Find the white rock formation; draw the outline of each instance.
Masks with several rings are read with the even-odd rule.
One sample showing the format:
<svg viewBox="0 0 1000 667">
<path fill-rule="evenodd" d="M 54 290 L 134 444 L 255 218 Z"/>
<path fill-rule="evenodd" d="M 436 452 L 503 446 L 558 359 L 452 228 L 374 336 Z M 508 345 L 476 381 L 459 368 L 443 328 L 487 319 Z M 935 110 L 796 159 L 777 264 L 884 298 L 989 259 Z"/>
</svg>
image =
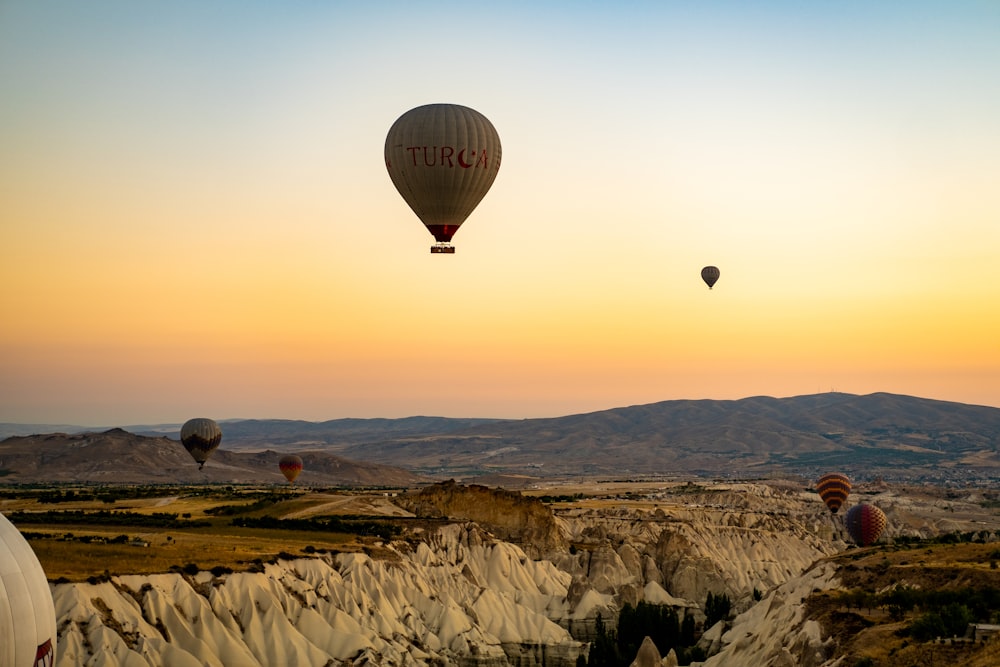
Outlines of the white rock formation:
<svg viewBox="0 0 1000 667">
<path fill-rule="evenodd" d="M 741 484 L 711 496 L 712 503 L 703 502 L 709 497 L 684 497 L 685 504 L 665 502 L 653 512 L 622 508 L 612 514 L 598 509 L 561 512 L 557 521 L 571 543 L 594 546 L 578 550 L 576 556 L 555 554 L 548 555 L 560 568 L 586 579 L 595 591 L 613 595 L 618 603 L 643 601 L 695 608 L 703 604 L 708 593 L 727 594 L 739 610 L 752 606 L 754 590 L 763 594 L 802 572 L 819 558 L 837 552 L 845 546 L 841 540 L 830 540 L 830 515 L 814 498 L 782 493 L 764 484 Z"/>
<path fill-rule="evenodd" d="M 805 606 L 802 602 L 815 591 L 833 589 L 839 586 L 835 573 L 835 565 L 823 563 L 803 574 L 790 580 L 767 595 L 758 603 L 735 618 L 729 630 L 720 636 L 722 623 L 718 624 L 702 637 L 703 644 L 721 645 L 720 651 L 702 663 L 702 667 L 745 667 L 749 665 L 787 665 L 791 667 L 830 667 L 836 646 L 832 638 L 823 639 L 821 629 L 817 621 L 803 621 Z"/>
<path fill-rule="evenodd" d="M 830 522 L 817 499 L 779 493 L 765 485 L 744 485 L 720 495 L 678 501 L 667 498 L 653 511 L 634 509 L 580 509 L 559 513 L 555 525 L 575 551 L 547 552 L 546 559 L 532 560 L 520 546 L 493 539 L 474 523 L 453 524 L 419 536 L 420 540 L 385 545 L 391 557 L 377 560 L 358 553 L 276 562 L 260 571 L 214 576 L 210 573 L 115 576 L 101 584 L 63 584 L 53 587 L 60 635 L 57 666 L 209 665 L 223 667 L 306 665 L 408 665 L 453 664 L 493 666 L 573 665 L 589 649 L 585 641 L 598 613 L 610 625 L 623 604 L 644 601 L 684 608 L 698 615 L 708 592 L 729 594 L 737 610 L 752 606 L 754 589 L 764 592 L 775 610 L 796 596 L 780 586 L 797 577 L 815 560 L 842 547 L 818 530 Z M 819 629 L 796 629 L 802 641 L 784 648 L 813 646 Z M 731 631 L 715 641 L 726 653 L 739 643 Z M 749 661 L 717 664 L 767 664 Z"/>
<path fill-rule="evenodd" d="M 647 636 L 644 639 L 638 651 L 635 660 L 630 665 L 630 667 L 660 667 L 661 663 L 661 657 L 659 651 L 651 638 Z"/>
<path fill-rule="evenodd" d="M 451 525 L 434 534 L 432 545 L 421 543 L 414 552 L 392 560 L 374 560 L 363 554 L 342 554 L 330 559 L 298 559 L 265 566 L 263 572 L 234 573 L 217 577 L 205 571 L 193 577 L 178 574 L 119 576 L 100 584 L 64 584 L 53 587 L 61 640 L 57 666 L 178 666 L 251 667 L 289 665 L 422 665 L 429 664 L 508 665 L 507 651 L 517 655 L 521 665 L 541 664 L 531 654 L 544 650 L 548 663 L 573 665 L 584 646 L 554 621 L 571 614 L 565 600 L 571 577 L 546 561 L 531 561 L 514 544 L 482 541 L 475 526 Z"/>
</svg>

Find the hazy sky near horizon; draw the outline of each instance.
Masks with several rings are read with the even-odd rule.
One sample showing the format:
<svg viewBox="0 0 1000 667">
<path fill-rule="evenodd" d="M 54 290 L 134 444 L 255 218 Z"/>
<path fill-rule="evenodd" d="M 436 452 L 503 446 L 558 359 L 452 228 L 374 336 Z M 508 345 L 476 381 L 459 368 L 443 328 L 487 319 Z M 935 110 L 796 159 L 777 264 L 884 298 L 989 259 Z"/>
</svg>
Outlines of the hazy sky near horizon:
<svg viewBox="0 0 1000 667">
<path fill-rule="evenodd" d="M 1000 407 L 1000 3 L 994 2 L 350 2 L 173 2 L 0 0 L 0 421 L 117 425 L 182 421 L 193 416 L 321 419 L 417 415 L 508 417 L 554 416 L 664 400 L 883 391 Z M 503 144 L 503 164 L 492 189 L 455 237 L 456 255 L 430 255 L 431 237 L 396 192 L 384 168 L 383 145 L 389 126 L 407 109 L 436 101 L 475 107 L 495 124 Z M 711 292 L 698 273 L 708 263 L 722 270 Z"/>
</svg>

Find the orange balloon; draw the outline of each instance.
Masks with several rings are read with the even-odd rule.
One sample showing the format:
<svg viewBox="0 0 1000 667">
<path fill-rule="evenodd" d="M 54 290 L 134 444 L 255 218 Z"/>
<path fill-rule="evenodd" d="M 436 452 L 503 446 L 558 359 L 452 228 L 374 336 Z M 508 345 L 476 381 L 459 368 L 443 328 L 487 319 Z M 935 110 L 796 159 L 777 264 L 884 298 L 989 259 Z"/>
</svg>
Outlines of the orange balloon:
<svg viewBox="0 0 1000 667">
<path fill-rule="evenodd" d="M 282 473 L 290 483 L 293 483 L 303 469 L 303 461 L 299 456 L 290 454 L 281 457 L 278 464 Z"/>
<path fill-rule="evenodd" d="M 828 473 L 820 478 L 817 483 L 816 489 L 821 498 L 833 514 L 836 513 L 847 499 L 851 489 L 851 484 L 849 478 L 845 475 L 841 473 Z"/>
</svg>

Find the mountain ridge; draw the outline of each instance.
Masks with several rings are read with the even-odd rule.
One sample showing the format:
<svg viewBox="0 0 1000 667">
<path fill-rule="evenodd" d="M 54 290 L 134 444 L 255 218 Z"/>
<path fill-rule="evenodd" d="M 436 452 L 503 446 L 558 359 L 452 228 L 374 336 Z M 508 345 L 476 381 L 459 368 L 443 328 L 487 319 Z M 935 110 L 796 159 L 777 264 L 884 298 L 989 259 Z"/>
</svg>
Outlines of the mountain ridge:
<svg viewBox="0 0 1000 667">
<path fill-rule="evenodd" d="M 1000 409 L 882 392 L 863 395 L 833 392 L 784 398 L 757 396 L 731 400 L 679 399 L 555 417 L 516 420 L 432 417 L 410 417 L 398 419 L 340 419 L 321 422 L 258 419 L 220 422 L 225 433 L 217 456 L 221 462 L 225 452 L 321 452 L 356 462 L 397 467 L 425 477 L 472 480 L 493 475 L 521 475 L 527 480 L 565 476 L 601 476 L 688 475 L 734 477 L 792 474 L 810 477 L 824 470 L 839 468 L 854 476 L 937 481 L 964 478 L 992 479 L 1000 475 Z"/>
<path fill-rule="evenodd" d="M 183 484 L 216 483 L 261 484 L 287 484 L 277 464 L 283 453 L 270 449 L 252 452 L 217 450 L 201 470 L 179 442 L 163 436 L 148 436 L 131 433 L 120 428 L 113 428 L 102 432 L 60 433 L 9 437 L 0 442 L 0 484 L 7 483 Z M 331 453 L 310 451 L 301 453 L 310 484 L 337 486 L 410 486 L 430 481 L 425 477 L 393 466 L 352 461 Z"/>
</svg>

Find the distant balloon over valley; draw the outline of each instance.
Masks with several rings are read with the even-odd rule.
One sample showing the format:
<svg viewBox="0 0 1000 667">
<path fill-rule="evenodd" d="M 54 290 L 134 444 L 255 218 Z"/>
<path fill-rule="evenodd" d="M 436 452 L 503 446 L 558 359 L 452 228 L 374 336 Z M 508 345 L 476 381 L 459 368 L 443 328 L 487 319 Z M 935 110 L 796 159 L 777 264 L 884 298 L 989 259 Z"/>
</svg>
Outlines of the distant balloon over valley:
<svg viewBox="0 0 1000 667">
<path fill-rule="evenodd" d="M 182 427 L 180 434 L 182 444 L 202 469 L 207 460 L 218 447 L 222 438 L 222 433 L 220 428 L 214 420 L 206 418 L 195 418 L 187 421 Z"/>
<path fill-rule="evenodd" d="M 293 483 L 302 471 L 303 467 L 303 459 L 297 455 L 289 454 L 281 457 L 278 464 L 280 470 L 289 483 Z"/>
<path fill-rule="evenodd" d="M 850 508 L 845 518 L 845 524 L 849 535 L 858 546 L 869 546 L 877 541 L 886 527 L 887 519 L 883 511 L 874 505 L 863 503 Z"/>
<path fill-rule="evenodd" d="M 845 475 L 841 473 L 829 473 L 822 476 L 818 481 L 816 487 L 817 492 L 832 513 L 836 514 L 847 498 L 851 489 L 851 484 L 849 478 Z"/>
</svg>

